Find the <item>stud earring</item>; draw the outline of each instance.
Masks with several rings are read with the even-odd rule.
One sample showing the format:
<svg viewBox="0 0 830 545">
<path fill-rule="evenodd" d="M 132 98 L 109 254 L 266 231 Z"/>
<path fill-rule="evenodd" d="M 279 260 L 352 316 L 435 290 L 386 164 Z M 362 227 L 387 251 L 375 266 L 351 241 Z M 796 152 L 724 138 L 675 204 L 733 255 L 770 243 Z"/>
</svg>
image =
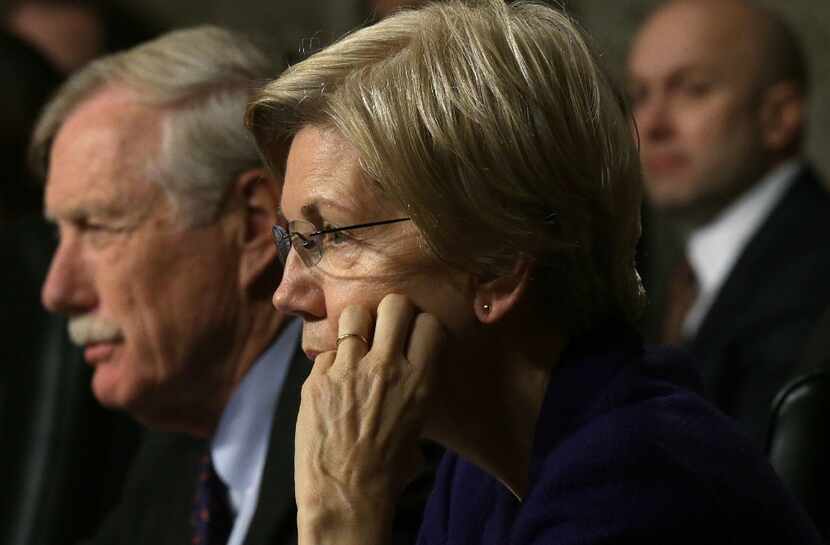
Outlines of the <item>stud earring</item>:
<svg viewBox="0 0 830 545">
<path fill-rule="evenodd" d="M 491 309 L 491 305 L 487 303 L 485 303 L 482 305 L 482 309 L 485 313 L 489 313 Z"/>
</svg>

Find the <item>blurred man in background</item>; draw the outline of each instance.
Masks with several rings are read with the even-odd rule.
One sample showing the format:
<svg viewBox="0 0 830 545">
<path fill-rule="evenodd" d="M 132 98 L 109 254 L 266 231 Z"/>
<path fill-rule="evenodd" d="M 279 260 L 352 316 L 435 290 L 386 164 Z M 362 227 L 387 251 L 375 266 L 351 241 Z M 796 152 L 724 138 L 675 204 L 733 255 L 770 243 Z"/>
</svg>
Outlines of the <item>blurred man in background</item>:
<svg viewBox="0 0 830 545">
<path fill-rule="evenodd" d="M 807 333 L 830 300 L 830 246 L 825 241 L 830 228 L 830 200 L 819 178 L 802 155 L 808 92 L 807 66 L 800 46 L 792 31 L 777 15 L 741 0 L 677 0 L 660 5 L 637 33 L 629 56 L 628 75 L 641 149 L 648 202 L 683 230 L 684 254 L 670 277 L 659 340 L 687 346 L 700 362 L 706 394 L 725 412 L 735 418 L 760 446 L 764 445 L 772 399 L 799 361 Z"/>
</svg>

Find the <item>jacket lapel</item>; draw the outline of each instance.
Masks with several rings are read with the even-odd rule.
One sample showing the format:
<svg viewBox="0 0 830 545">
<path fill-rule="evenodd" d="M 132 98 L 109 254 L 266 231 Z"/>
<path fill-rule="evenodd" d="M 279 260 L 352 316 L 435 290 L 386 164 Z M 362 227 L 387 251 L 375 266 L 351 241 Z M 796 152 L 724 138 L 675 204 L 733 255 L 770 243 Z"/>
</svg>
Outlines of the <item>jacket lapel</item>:
<svg viewBox="0 0 830 545">
<path fill-rule="evenodd" d="M 268 450 L 256 509 L 244 545 L 282 545 L 296 543 L 296 508 L 294 494 L 294 437 L 297 414 L 299 409 L 301 388 L 311 368 L 311 364 L 300 349 L 298 338 L 294 356 L 278 401 L 270 435 Z"/>
<path fill-rule="evenodd" d="M 817 214 L 822 215 L 827 197 L 822 194 L 823 188 L 808 166 L 801 173 L 744 249 L 724 283 L 691 343 L 692 352 L 699 357 L 704 366 L 702 370 L 708 387 L 713 381 L 717 382 L 715 375 L 723 372 L 720 363 L 728 350 L 728 346 L 743 315 L 753 312 L 748 303 L 755 306 L 764 293 L 769 291 L 765 286 L 769 278 L 769 272 L 788 261 L 792 252 L 801 252 L 798 238 L 803 238 L 804 224 L 808 225 Z"/>
</svg>

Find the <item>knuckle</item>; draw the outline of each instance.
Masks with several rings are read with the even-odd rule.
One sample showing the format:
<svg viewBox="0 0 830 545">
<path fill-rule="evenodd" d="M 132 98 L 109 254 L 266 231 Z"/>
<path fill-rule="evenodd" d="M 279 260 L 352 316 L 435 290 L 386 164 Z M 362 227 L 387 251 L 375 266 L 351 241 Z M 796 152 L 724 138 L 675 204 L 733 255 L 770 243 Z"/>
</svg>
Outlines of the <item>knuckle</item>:
<svg viewBox="0 0 830 545">
<path fill-rule="evenodd" d="M 336 351 L 329 351 L 318 354 L 314 362 L 314 366 L 320 368 L 325 368 L 329 367 L 334 360 L 336 356 Z"/>
<path fill-rule="evenodd" d="M 390 386 L 399 383 L 401 380 L 401 373 L 399 369 L 394 366 L 388 365 L 379 365 L 370 370 L 369 374 L 372 379 L 384 385 Z"/>
<path fill-rule="evenodd" d="M 301 398 L 306 399 L 314 395 L 314 393 L 318 390 L 319 386 L 317 378 L 313 376 L 309 376 L 303 384 L 301 388 Z"/>
<path fill-rule="evenodd" d="M 414 308 L 412 303 L 407 296 L 396 293 L 391 293 L 384 296 L 381 300 L 378 306 L 378 313 L 394 312 L 395 313 L 404 313 L 410 311 Z"/>
</svg>

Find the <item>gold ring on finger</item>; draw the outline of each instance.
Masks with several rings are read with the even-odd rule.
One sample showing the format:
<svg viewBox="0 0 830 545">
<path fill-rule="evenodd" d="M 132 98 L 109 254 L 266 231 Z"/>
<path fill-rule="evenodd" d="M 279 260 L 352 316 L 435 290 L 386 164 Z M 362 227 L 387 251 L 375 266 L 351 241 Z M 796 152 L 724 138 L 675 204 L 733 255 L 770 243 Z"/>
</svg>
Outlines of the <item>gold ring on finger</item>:
<svg viewBox="0 0 830 545">
<path fill-rule="evenodd" d="M 369 341 L 363 336 L 359 334 L 355 333 L 347 333 L 339 336 L 336 341 L 336 347 L 339 348 L 339 344 L 345 339 L 352 337 L 356 338 L 364 343 L 368 349 L 369 345 Z"/>
</svg>

